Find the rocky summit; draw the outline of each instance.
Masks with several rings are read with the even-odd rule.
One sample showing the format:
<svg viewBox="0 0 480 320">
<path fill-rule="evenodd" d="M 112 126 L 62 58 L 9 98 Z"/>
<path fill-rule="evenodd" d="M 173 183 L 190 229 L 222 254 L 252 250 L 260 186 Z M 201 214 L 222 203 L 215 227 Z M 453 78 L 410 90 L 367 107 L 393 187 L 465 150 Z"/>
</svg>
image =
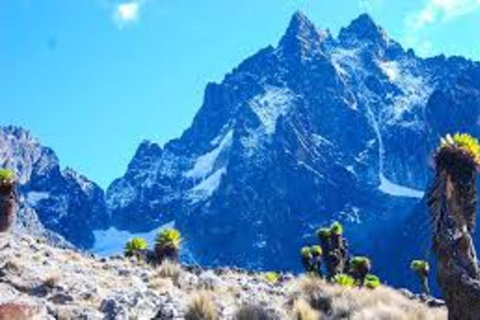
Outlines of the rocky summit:
<svg viewBox="0 0 480 320">
<path fill-rule="evenodd" d="M 206 269 L 178 265 L 170 262 L 154 267 L 133 259 L 125 259 L 120 256 L 101 258 L 72 250 L 55 248 L 29 236 L 11 233 L 0 238 L 0 319 L 27 319 L 31 320 L 64 319 L 166 320 L 183 319 L 250 319 L 285 320 L 296 314 L 295 319 L 351 319 L 361 320 L 382 319 L 417 319 L 434 320 L 448 319 L 442 301 L 417 297 L 406 291 L 397 291 L 382 285 L 374 290 L 353 288 L 327 284 L 318 278 L 304 276 L 296 277 L 289 274 L 282 274 L 271 280 L 264 274 L 228 268 Z"/>
<path fill-rule="evenodd" d="M 265 47 L 227 74 L 221 83 L 211 83 L 206 88 L 203 103 L 189 128 L 179 137 L 162 146 L 150 141 L 142 142 L 123 176 L 114 181 L 105 192 L 86 178 L 70 169 L 62 170 L 53 151 L 41 145 L 24 130 L 10 127 L 0 129 L 0 165 L 15 169 L 19 177 L 21 206 L 19 224 L 31 233 L 57 239 L 63 238 L 83 249 L 115 247 L 118 252 L 131 234 L 152 234 L 164 224 L 175 225 L 185 237 L 182 260 L 207 267 L 234 266 L 251 269 L 300 271 L 299 250 L 303 245 L 316 243 L 315 229 L 336 220 L 343 222 L 353 253 L 371 256 L 375 272 L 389 283 L 398 286 L 410 285 L 409 261 L 414 258 L 427 259 L 430 248 L 424 194 L 431 177 L 431 154 L 442 135 L 458 131 L 479 135 L 480 97 L 480 64 L 460 57 L 418 57 L 413 50 L 403 48 L 367 15 L 361 15 L 336 35 L 316 27 L 303 13 L 295 13 L 278 45 Z"/>
</svg>

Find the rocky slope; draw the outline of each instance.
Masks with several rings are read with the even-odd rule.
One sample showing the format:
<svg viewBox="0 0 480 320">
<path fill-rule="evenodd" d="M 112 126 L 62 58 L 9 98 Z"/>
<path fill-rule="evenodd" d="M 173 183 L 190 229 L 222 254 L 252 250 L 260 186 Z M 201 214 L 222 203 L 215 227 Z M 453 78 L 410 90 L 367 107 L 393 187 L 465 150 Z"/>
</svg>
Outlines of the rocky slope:
<svg viewBox="0 0 480 320">
<path fill-rule="evenodd" d="M 73 170 L 68 168 L 62 170 L 59 160 L 53 150 L 44 146 L 27 131 L 17 127 L 0 127 L 0 167 L 6 167 L 15 171 L 18 182 L 19 210 L 16 228 L 28 232 L 33 235 L 48 238 L 55 244 L 69 245 L 63 238 L 69 242 L 81 248 L 90 248 L 95 242 L 93 230 L 107 227 L 109 222 L 104 199 L 104 192 L 95 184 Z"/>
<path fill-rule="evenodd" d="M 29 236 L 11 233 L 0 238 L 0 319 L 90 319 L 142 320 L 157 319 L 165 320 L 176 319 L 185 319 L 185 315 L 191 310 L 209 310 L 218 316 L 213 319 L 254 319 L 250 318 L 235 318 L 239 309 L 253 308 L 263 312 L 266 320 L 283 320 L 292 317 L 292 311 L 303 310 L 315 314 L 315 318 L 330 319 L 355 319 L 359 320 L 390 319 L 446 319 L 446 312 L 440 301 L 432 300 L 428 303 L 438 307 L 429 307 L 406 292 L 402 293 L 383 286 L 374 290 L 345 288 L 326 284 L 320 280 L 284 274 L 275 285 L 267 281 L 263 275 L 225 268 L 212 270 L 167 264 L 154 268 L 145 264 L 119 257 L 103 258 L 88 256 L 79 252 L 51 247 Z M 298 300 L 305 301 L 300 307 Z"/>
<path fill-rule="evenodd" d="M 431 175 L 429 164 L 430 155 L 440 136 L 459 130 L 479 135 L 478 119 L 480 114 L 479 64 L 459 57 L 420 58 L 389 37 L 368 15 L 361 15 L 335 37 L 327 31 L 318 29 L 301 13 L 296 13 L 278 45 L 265 48 L 239 65 L 219 84 L 209 84 L 205 91 L 204 101 L 192 124 L 179 139 L 172 140 L 163 147 L 147 140 L 140 145 L 124 176 L 112 183 L 105 195 L 115 228 L 132 232 L 148 231 L 172 220 L 185 235 L 192 260 L 204 265 L 236 265 L 241 267 L 292 270 L 299 268 L 298 251 L 303 244 L 316 242 L 313 233 L 316 227 L 338 219 L 344 223 L 355 253 L 367 254 L 373 258 L 380 274 L 394 284 L 404 285 L 408 278 L 397 269 L 408 270 L 408 259 L 426 256 L 419 244 L 428 240 L 428 232 L 414 233 L 412 224 Z M 426 215 L 422 215 L 420 226 L 426 226 Z"/>
</svg>

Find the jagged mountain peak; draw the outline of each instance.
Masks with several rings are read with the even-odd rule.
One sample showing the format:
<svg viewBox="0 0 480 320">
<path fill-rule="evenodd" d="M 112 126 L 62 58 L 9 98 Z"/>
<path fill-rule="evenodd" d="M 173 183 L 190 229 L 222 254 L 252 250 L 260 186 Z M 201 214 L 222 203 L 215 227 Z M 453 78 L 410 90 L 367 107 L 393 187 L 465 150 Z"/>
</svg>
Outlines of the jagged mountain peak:
<svg viewBox="0 0 480 320">
<path fill-rule="evenodd" d="M 340 41 L 346 43 L 362 41 L 366 43 L 374 43 L 379 44 L 385 46 L 389 43 L 389 39 L 384 29 L 380 26 L 376 24 L 372 17 L 368 14 L 364 13 L 350 23 L 346 28 L 342 28 L 340 32 L 339 37 Z"/>
<path fill-rule="evenodd" d="M 315 54 L 321 51 L 321 44 L 325 39 L 329 37 L 329 32 L 317 29 L 313 22 L 308 19 L 301 11 L 297 11 L 292 17 L 286 31 L 279 44 L 279 48 L 284 51 L 287 55 L 298 54 L 302 56 L 309 54 Z"/>
<path fill-rule="evenodd" d="M 0 132 L 7 136 L 9 135 L 14 137 L 17 139 L 25 140 L 34 142 L 38 142 L 36 138 L 31 135 L 30 131 L 20 126 L 9 125 L 7 126 L 0 126 Z"/>
</svg>

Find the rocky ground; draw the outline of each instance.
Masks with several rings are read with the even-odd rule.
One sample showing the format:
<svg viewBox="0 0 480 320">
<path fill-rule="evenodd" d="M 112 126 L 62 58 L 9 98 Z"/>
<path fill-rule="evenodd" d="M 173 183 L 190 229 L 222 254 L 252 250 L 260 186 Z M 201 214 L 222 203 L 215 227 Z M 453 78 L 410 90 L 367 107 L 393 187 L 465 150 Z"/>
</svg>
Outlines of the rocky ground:
<svg viewBox="0 0 480 320">
<path fill-rule="evenodd" d="M 54 248 L 26 235 L 8 235 L 0 238 L 0 320 L 31 319 L 209 319 L 368 319 L 446 319 L 446 312 L 440 301 L 432 300 L 424 302 L 407 292 L 384 287 L 373 290 L 341 287 L 327 284 L 320 280 L 302 276 L 284 275 L 275 283 L 269 282 L 263 274 L 249 273 L 241 270 L 229 269 L 204 270 L 197 267 L 189 267 L 168 263 L 155 267 L 122 257 L 102 258 L 66 249 Z"/>
</svg>

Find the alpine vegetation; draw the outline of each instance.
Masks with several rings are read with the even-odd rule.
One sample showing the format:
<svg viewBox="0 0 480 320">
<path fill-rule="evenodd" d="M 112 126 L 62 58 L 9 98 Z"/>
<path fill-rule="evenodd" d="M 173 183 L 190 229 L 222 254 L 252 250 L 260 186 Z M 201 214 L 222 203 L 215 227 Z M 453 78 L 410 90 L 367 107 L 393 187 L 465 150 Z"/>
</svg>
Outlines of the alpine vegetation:
<svg viewBox="0 0 480 320">
<path fill-rule="evenodd" d="M 124 253 L 125 257 L 135 257 L 139 259 L 142 257 L 145 257 L 145 254 L 148 249 L 148 244 L 146 240 L 142 238 L 137 237 L 130 240 L 125 244 Z"/>
<path fill-rule="evenodd" d="M 452 320 L 473 320 L 478 319 L 480 312 L 480 271 L 475 248 L 472 237 L 475 226 L 477 205 L 477 195 L 476 180 L 480 165 L 480 146 L 477 139 L 467 134 L 455 134 L 454 136 L 448 135 L 442 140 L 434 156 L 435 164 L 435 177 L 428 195 L 428 204 L 431 216 L 433 235 L 432 247 L 438 261 L 438 281 L 448 308 L 448 317 Z"/>
<path fill-rule="evenodd" d="M 160 231 L 157 236 L 155 240 L 155 255 L 157 263 L 160 264 L 165 260 L 169 260 L 174 262 L 178 262 L 179 256 L 179 249 L 181 241 L 181 236 L 180 232 L 176 229 L 172 228 L 168 228 Z"/>
<path fill-rule="evenodd" d="M 6 232 L 10 227 L 13 223 L 15 216 L 17 203 L 16 193 L 15 189 L 16 181 L 15 175 L 13 171 L 8 169 L 0 169 L 0 232 Z"/>
<path fill-rule="evenodd" d="M 421 260 L 413 260 L 410 266 L 412 270 L 418 277 L 421 284 L 423 294 L 430 295 L 430 291 L 429 287 L 428 280 L 430 269 L 429 264 L 427 261 Z"/>
<path fill-rule="evenodd" d="M 331 282 L 344 286 L 353 286 L 366 287 L 370 289 L 376 289 L 380 284 L 380 280 L 377 276 L 370 274 L 372 268 L 372 264 L 369 258 L 362 256 L 351 257 L 348 251 L 348 243 L 344 235 L 344 228 L 339 222 L 335 221 L 329 228 L 323 227 L 319 228 L 316 233 L 320 245 L 306 246 L 301 249 L 300 254 L 301 262 L 307 274 L 323 278 L 322 262 L 325 262 L 326 275 L 326 279 Z"/>
</svg>

